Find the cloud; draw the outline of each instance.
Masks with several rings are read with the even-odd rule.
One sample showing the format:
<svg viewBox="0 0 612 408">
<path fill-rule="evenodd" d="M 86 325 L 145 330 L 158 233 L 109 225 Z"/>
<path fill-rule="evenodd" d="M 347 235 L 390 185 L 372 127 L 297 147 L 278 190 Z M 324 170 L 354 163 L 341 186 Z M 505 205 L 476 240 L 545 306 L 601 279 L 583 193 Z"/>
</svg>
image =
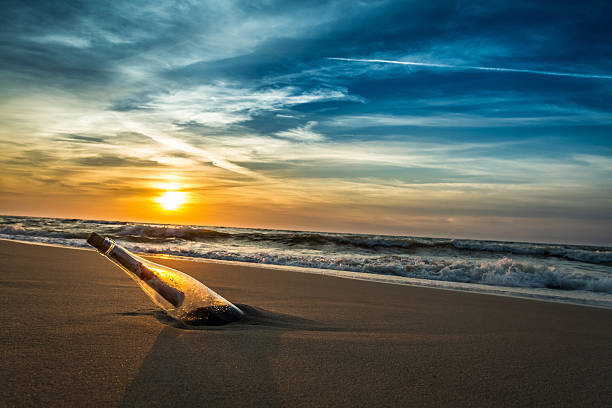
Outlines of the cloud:
<svg viewBox="0 0 612 408">
<path fill-rule="evenodd" d="M 87 48 L 91 46 L 91 42 L 86 38 L 68 35 L 55 34 L 51 34 L 38 37 L 32 37 L 31 39 L 36 42 L 44 44 L 48 44 L 53 43 L 61 45 L 74 47 L 79 48 Z"/>
<path fill-rule="evenodd" d="M 213 165 L 235 173 L 250 177 L 256 178 L 261 177 L 256 173 L 233 163 L 207 150 L 193 146 L 175 137 L 170 136 L 166 133 L 153 128 L 141 123 L 136 122 L 129 120 L 122 120 L 121 123 L 126 129 L 146 136 L 159 143 L 172 149 L 187 153 L 197 157 L 201 160 L 212 163 Z"/>
<path fill-rule="evenodd" d="M 18 165 L 20 166 L 48 164 L 49 163 L 58 160 L 54 155 L 47 151 L 34 149 L 29 150 L 24 150 L 14 153 L 11 158 L 8 154 L 4 157 L 6 157 L 5 164 Z M 5 150 L 5 155 L 7 152 Z"/>
<path fill-rule="evenodd" d="M 173 121 L 179 123 L 197 123 L 212 127 L 225 127 L 229 125 L 249 120 L 253 117 L 264 112 L 277 111 L 298 105 L 338 100 L 352 100 L 346 89 L 341 87 L 312 89 L 307 91 L 292 86 L 255 89 L 235 84 L 229 84 L 221 83 L 182 88 L 148 96 L 147 100 L 139 107 L 150 114 L 166 115 Z"/>
<path fill-rule="evenodd" d="M 99 155 L 95 156 L 91 156 L 74 159 L 74 163 L 85 166 L 96 167 L 156 167 L 160 165 L 158 162 L 150 160 L 134 158 L 135 157 L 122 157 L 115 155 Z"/>
<path fill-rule="evenodd" d="M 308 142 L 321 141 L 325 139 L 323 135 L 312 130 L 313 126 L 317 125 L 317 122 L 313 121 L 309 121 L 306 125 L 292 129 L 284 131 L 278 132 L 275 135 L 282 138 L 290 139 L 298 141 Z"/>
<path fill-rule="evenodd" d="M 87 136 L 74 134 L 69 134 L 65 135 L 66 139 L 82 143 L 91 143 L 95 144 L 100 143 L 104 143 L 105 141 L 106 140 L 102 137 Z"/>
</svg>

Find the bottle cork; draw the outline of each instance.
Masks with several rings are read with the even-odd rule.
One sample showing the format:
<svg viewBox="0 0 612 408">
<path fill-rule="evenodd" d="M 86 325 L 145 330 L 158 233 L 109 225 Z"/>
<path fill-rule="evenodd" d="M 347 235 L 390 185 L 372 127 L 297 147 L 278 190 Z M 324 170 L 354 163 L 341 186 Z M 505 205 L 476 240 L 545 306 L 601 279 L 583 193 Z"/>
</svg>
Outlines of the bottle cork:
<svg viewBox="0 0 612 408">
<path fill-rule="evenodd" d="M 96 233 L 97 232 L 92 232 L 87 240 L 87 244 L 88 243 L 95 248 L 100 252 L 104 254 L 108 251 L 112 244 L 103 237 Z"/>
</svg>

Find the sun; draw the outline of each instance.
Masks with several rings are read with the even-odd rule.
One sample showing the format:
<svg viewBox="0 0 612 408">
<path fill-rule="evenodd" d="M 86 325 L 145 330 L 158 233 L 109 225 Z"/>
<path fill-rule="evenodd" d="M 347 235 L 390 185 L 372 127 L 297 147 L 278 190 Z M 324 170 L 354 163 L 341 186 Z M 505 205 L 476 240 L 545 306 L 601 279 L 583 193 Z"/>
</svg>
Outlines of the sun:
<svg viewBox="0 0 612 408">
<path fill-rule="evenodd" d="M 170 211 L 175 211 L 179 209 L 182 205 L 186 203 L 187 199 L 187 193 L 178 191 L 167 191 L 154 200 L 165 210 Z"/>
</svg>

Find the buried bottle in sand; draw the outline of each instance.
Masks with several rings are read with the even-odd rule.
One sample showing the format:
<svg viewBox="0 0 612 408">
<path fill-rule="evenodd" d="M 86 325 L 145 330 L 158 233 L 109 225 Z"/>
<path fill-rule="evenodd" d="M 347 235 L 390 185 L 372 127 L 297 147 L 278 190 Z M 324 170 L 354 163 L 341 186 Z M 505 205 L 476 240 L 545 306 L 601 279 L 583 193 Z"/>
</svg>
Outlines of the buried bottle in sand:
<svg viewBox="0 0 612 408">
<path fill-rule="evenodd" d="M 179 271 L 144 259 L 133 254 L 110 239 L 105 238 L 94 232 L 90 236 L 87 241 L 91 245 L 126 272 L 130 277 L 136 281 L 146 294 L 172 317 L 190 325 L 220 325 L 237 321 L 244 316 L 243 312 L 234 305 L 195 279 Z"/>
</svg>

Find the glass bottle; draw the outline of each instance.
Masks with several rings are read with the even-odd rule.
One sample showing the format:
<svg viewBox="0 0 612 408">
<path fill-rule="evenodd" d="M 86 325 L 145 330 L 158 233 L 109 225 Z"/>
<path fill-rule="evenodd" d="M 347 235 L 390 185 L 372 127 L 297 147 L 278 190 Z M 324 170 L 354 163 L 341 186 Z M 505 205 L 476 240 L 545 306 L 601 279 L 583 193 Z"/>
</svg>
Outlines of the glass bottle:
<svg viewBox="0 0 612 408">
<path fill-rule="evenodd" d="M 237 321 L 244 316 L 243 312 L 234 305 L 189 275 L 168 267 L 143 259 L 117 244 L 112 240 L 93 232 L 86 241 L 100 253 L 117 265 L 136 281 L 146 294 L 172 317 L 190 325 L 220 325 Z"/>
</svg>

